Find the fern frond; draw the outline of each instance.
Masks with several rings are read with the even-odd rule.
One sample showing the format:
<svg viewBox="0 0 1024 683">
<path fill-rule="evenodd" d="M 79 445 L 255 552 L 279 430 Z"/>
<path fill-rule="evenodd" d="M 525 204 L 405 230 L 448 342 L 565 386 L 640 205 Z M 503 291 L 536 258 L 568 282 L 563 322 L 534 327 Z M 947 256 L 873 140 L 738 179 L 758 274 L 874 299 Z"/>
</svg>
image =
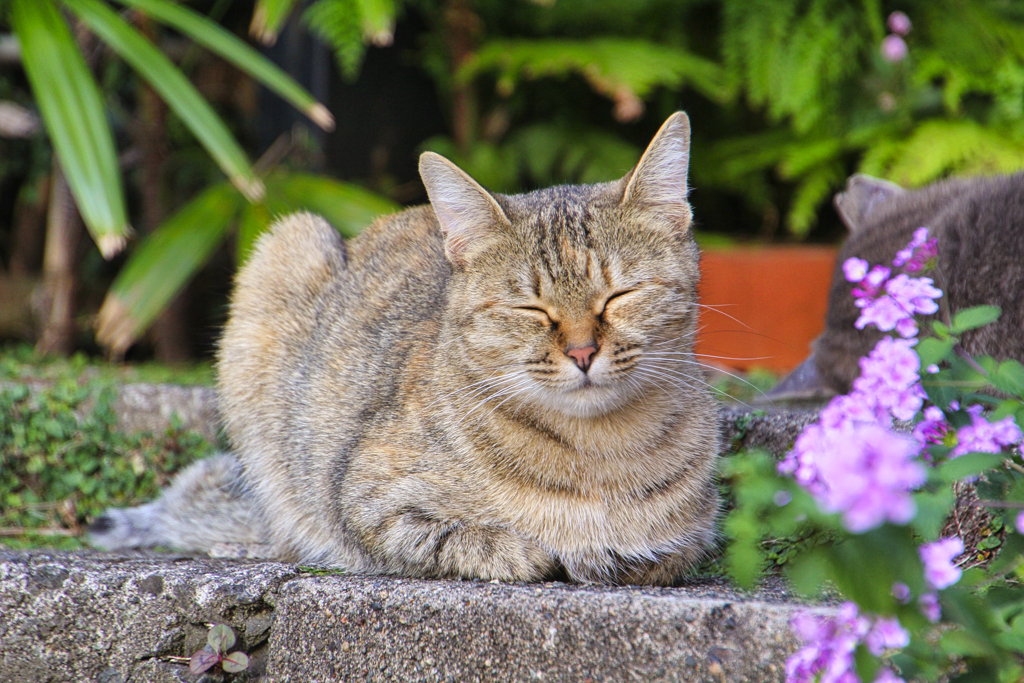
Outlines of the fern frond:
<svg viewBox="0 0 1024 683">
<path fill-rule="evenodd" d="M 1009 134 L 968 120 L 958 121 L 936 119 L 921 123 L 903 143 L 895 143 L 892 155 L 883 176 L 909 188 L 924 185 L 951 173 L 967 175 L 1009 173 L 1024 169 L 1024 143 Z"/>
<path fill-rule="evenodd" d="M 636 107 L 655 87 L 664 86 L 674 88 L 690 85 L 714 101 L 727 102 L 733 97 L 734 87 L 724 70 L 713 62 L 682 49 L 639 39 L 613 38 L 597 38 L 588 40 L 544 39 L 495 40 L 486 43 L 460 71 L 457 78 L 468 81 L 485 72 L 498 71 L 498 89 L 508 95 L 522 79 L 563 78 L 572 75 L 582 76 L 594 90 L 616 101 Z"/>
<path fill-rule="evenodd" d="M 330 45 L 335 52 L 336 60 L 343 75 L 350 80 L 357 75 L 368 42 L 378 45 L 389 45 L 392 39 L 397 8 L 395 0 L 318 0 L 304 12 L 303 19 L 312 32 Z"/>
</svg>

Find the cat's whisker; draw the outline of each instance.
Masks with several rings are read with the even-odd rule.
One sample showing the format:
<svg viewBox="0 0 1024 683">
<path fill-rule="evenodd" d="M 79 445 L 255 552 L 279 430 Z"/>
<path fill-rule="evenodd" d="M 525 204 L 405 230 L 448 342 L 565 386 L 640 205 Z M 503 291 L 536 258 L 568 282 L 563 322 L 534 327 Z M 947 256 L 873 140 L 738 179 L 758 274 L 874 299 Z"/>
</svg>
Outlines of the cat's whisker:
<svg viewBox="0 0 1024 683">
<path fill-rule="evenodd" d="M 747 380 L 740 376 L 732 373 L 720 368 L 712 367 L 695 360 L 691 360 L 671 358 L 666 358 L 659 356 L 649 355 L 645 358 L 652 360 L 659 360 L 673 362 L 688 363 L 697 365 L 703 368 L 727 375 L 749 386 L 763 396 L 766 396 L 759 388 Z M 714 387 L 716 391 L 728 395 L 728 393 Z"/>
<path fill-rule="evenodd" d="M 697 303 L 696 305 L 701 308 L 704 308 L 713 311 L 730 319 L 745 328 L 749 330 L 754 331 L 751 327 L 740 320 L 734 316 L 719 310 L 716 307 L 704 304 Z"/>
<path fill-rule="evenodd" d="M 493 380 L 501 380 L 506 376 L 497 376 L 493 372 L 489 377 L 459 388 L 440 397 L 426 406 L 427 409 L 435 405 L 441 401 L 453 395 L 464 391 L 478 385 L 484 384 Z"/>
<path fill-rule="evenodd" d="M 515 376 L 511 377 L 504 377 L 477 389 L 460 398 L 465 399 L 475 399 L 493 389 L 501 388 L 496 394 L 487 396 L 469 411 L 467 415 L 491 398 L 497 395 L 504 395 L 504 392 L 508 390 L 510 384 L 514 386 L 517 382 L 526 381 L 521 376 Z"/>
<path fill-rule="evenodd" d="M 664 366 L 656 363 L 648 363 L 648 366 L 662 371 L 671 373 L 677 376 L 692 380 L 701 384 L 721 395 L 727 396 L 733 400 L 748 408 L 753 408 L 746 403 L 737 399 L 726 392 L 701 379 Z M 745 381 L 738 377 L 735 378 L 741 381 Z M 751 384 L 752 388 L 758 389 Z M 672 362 L 681 362 L 673 360 Z"/>
<path fill-rule="evenodd" d="M 510 392 L 517 392 L 521 387 L 526 385 L 531 382 L 530 377 L 518 377 L 519 381 L 506 386 L 499 391 L 493 394 L 487 396 L 475 405 L 461 417 L 456 426 L 462 423 L 467 417 L 489 401 L 493 399 L 501 397 Z"/>
</svg>

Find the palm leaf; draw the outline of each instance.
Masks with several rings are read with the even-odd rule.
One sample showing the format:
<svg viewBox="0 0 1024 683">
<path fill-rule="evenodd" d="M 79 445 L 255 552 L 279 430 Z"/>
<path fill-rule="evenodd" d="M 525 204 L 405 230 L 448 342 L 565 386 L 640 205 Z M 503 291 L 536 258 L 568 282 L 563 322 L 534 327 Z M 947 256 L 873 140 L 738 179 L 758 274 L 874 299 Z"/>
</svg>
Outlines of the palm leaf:
<svg viewBox="0 0 1024 683">
<path fill-rule="evenodd" d="M 122 185 L 113 139 L 105 117 L 101 95 L 69 29 L 51 0 L 13 0 L 11 7 L 12 25 L 20 40 L 26 73 L 71 190 L 84 220 L 104 256 L 110 258 L 123 248 L 129 231 Z"/>
<path fill-rule="evenodd" d="M 244 42 L 209 19 L 188 9 L 184 6 L 165 0 L 118 0 L 118 2 L 138 9 L 167 25 L 171 26 L 222 57 L 272 90 L 308 116 L 324 130 L 334 130 L 334 121 L 329 111 L 280 68 Z"/>
<path fill-rule="evenodd" d="M 262 183 L 255 175 L 245 153 L 212 108 L 187 79 L 161 51 L 99 0 L 64 0 L 65 4 L 94 32 L 149 82 L 213 157 L 232 182 L 251 201 L 259 200 L 264 191 Z"/>
<path fill-rule="evenodd" d="M 267 178 L 269 191 L 287 205 L 289 211 L 306 210 L 319 214 L 335 226 L 343 236 L 353 237 L 380 215 L 394 212 L 400 208 L 391 201 L 355 186 L 326 177 L 307 174 L 293 173 Z"/>
<path fill-rule="evenodd" d="M 220 183 L 206 190 L 163 223 L 141 243 L 118 274 L 99 312 L 97 324 L 97 340 L 117 355 L 121 355 L 148 327 L 167 304 L 194 275 L 226 237 L 242 204 L 241 199 L 233 187 L 226 183 Z"/>
<path fill-rule="evenodd" d="M 257 0 L 250 28 L 250 34 L 266 45 L 273 45 L 276 41 L 280 28 L 288 17 L 297 0 Z"/>
</svg>

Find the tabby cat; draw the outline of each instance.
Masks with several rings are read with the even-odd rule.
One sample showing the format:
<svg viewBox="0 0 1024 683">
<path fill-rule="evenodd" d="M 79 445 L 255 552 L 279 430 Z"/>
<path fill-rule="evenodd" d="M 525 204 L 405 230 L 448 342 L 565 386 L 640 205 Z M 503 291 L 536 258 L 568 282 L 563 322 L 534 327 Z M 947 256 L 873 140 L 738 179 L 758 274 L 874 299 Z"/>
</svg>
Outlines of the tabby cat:
<svg viewBox="0 0 1024 683">
<path fill-rule="evenodd" d="M 490 193 L 445 158 L 425 152 L 419 167 L 431 204 L 382 218 L 346 245 L 324 220 L 304 213 L 283 219 L 261 240 L 238 278 L 218 359 L 221 407 L 233 452 L 189 468 L 154 504 L 128 510 L 111 510 L 93 524 L 94 544 L 108 548 L 162 544 L 203 551 L 224 542 L 262 546 L 276 559 L 334 564 L 356 572 L 532 581 L 560 575 L 579 582 L 672 584 L 705 555 L 716 538 L 718 409 L 692 351 L 697 321 L 698 250 L 693 239 L 687 185 L 690 128 L 686 114 L 676 113 L 664 124 L 634 170 L 615 183 L 555 187 L 513 197 Z"/>
</svg>

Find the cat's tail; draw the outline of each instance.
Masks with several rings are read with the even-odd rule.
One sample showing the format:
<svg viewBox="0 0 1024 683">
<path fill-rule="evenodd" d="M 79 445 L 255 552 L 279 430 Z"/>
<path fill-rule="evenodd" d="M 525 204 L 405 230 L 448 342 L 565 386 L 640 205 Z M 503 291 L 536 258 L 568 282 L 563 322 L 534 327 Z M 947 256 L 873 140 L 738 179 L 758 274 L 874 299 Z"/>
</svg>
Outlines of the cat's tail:
<svg viewBox="0 0 1024 683">
<path fill-rule="evenodd" d="M 244 481 L 241 465 L 235 456 L 223 454 L 196 462 L 178 474 L 170 486 L 152 503 L 129 509 L 109 509 L 88 527 L 88 541 L 99 549 L 114 550 L 163 546 L 181 550 L 209 552 L 225 546 L 257 549 L 266 548 L 260 512 Z M 213 554 L 232 554 L 227 551 Z"/>
</svg>

